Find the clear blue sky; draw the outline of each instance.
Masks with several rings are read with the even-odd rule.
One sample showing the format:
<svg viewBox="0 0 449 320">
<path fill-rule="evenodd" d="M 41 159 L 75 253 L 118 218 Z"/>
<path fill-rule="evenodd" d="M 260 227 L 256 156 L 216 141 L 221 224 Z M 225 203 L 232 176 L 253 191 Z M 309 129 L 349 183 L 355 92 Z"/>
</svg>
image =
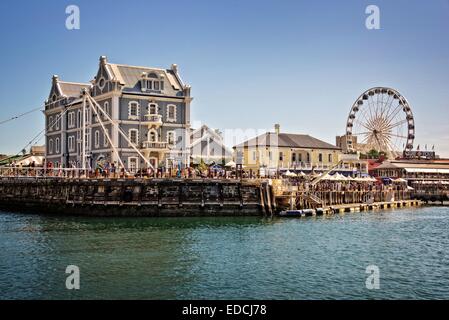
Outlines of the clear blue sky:
<svg viewBox="0 0 449 320">
<path fill-rule="evenodd" d="M 417 144 L 435 145 L 440 154 L 449 156 L 449 0 L 417 1 L 396 0 L 344 1 L 265 1 L 261 0 L 193 1 L 76 1 L 0 1 L 1 58 L 0 63 L 0 121 L 43 104 L 49 93 L 52 73 L 67 81 L 89 81 L 96 73 L 99 55 L 107 55 L 111 62 L 164 67 L 177 62 L 183 79 L 193 87 L 192 120 L 200 120 L 214 128 L 272 128 L 277 121 L 285 132 L 308 133 L 334 144 L 335 134 L 343 134 L 349 109 L 359 94 L 372 86 L 390 86 L 399 90 L 410 101 L 416 120 Z M 0 127 L 0 153 L 15 153 L 43 128 L 43 116 L 38 112 Z M 65 27 L 65 7 L 71 4 L 79 5 L 81 12 L 81 30 L 68 31 Z M 365 29 L 365 9 L 370 3 L 380 7 L 381 30 Z"/>
</svg>

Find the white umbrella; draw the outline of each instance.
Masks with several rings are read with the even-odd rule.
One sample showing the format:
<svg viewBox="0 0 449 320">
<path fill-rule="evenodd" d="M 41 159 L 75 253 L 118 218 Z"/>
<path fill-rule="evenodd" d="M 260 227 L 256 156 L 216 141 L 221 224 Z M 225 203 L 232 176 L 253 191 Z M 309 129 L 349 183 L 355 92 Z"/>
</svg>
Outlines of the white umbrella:
<svg viewBox="0 0 449 320">
<path fill-rule="evenodd" d="M 292 177 L 296 177 L 298 175 L 294 174 L 296 173 L 290 172 L 288 169 L 287 172 L 284 173 L 284 176 Z"/>
<path fill-rule="evenodd" d="M 227 167 L 236 167 L 236 163 L 235 162 L 231 160 L 232 161 L 230 161 L 224 165 Z"/>
<path fill-rule="evenodd" d="M 394 180 L 392 181 L 394 182 L 401 183 L 405 183 L 408 181 L 402 178 L 398 178 Z"/>
</svg>

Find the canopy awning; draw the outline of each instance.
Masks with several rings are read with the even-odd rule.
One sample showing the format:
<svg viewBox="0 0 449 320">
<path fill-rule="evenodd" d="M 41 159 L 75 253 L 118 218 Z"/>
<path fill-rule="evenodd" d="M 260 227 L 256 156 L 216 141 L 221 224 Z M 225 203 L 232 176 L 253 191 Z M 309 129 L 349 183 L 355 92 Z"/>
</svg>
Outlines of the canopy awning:
<svg viewBox="0 0 449 320">
<path fill-rule="evenodd" d="M 449 174 L 449 169 L 428 168 L 427 168 L 405 168 L 405 171 L 408 173 L 436 173 Z"/>
</svg>

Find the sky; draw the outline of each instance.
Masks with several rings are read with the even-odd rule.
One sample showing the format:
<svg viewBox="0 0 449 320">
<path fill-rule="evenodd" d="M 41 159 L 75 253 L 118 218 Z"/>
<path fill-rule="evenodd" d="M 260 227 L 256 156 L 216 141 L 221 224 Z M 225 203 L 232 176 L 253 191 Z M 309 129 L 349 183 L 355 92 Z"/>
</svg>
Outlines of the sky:
<svg viewBox="0 0 449 320">
<path fill-rule="evenodd" d="M 97 72 L 99 56 L 104 55 L 113 63 L 169 68 L 172 63 L 178 64 L 181 76 L 192 88 L 193 99 L 191 113 L 193 124 L 203 123 L 222 130 L 272 130 L 274 123 L 280 123 L 282 132 L 305 133 L 335 144 L 335 135 L 344 134 L 349 110 L 359 95 L 370 87 L 381 86 L 393 87 L 408 99 L 415 117 L 416 133 L 415 145 L 435 145 L 435 150 L 442 156 L 449 157 L 449 0 L 410 1 L 406 0 L 356 0 L 334 1 L 240 0 L 102 1 L 59 0 L 0 1 L 1 76 L 0 81 L 0 121 L 43 105 L 49 93 L 53 73 L 65 81 L 88 82 Z M 36 112 L 0 126 L 0 153 L 17 153 L 45 127 L 43 113 Z M 368 16 L 364 11 L 368 5 L 378 5 L 380 12 L 380 30 L 368 30 L 364 24 Z M 77 5 L 80 10 L 80 30 L 66 29 L 67 5 Z"/>
</svg>

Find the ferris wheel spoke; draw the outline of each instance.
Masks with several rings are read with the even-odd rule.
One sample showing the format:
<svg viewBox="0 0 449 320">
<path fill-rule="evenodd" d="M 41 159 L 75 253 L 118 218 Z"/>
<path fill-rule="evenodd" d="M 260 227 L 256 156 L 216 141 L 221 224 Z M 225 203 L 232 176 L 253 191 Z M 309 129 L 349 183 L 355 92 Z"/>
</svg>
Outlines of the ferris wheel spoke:
<svg viewBox="0 0 449 320">
<path fill-rule="evenodd" d="M 388 115 L 391 110 L 391 106 L 392 106 L 395 99 L 394 100 L 394 95 L 391 95 L 390 98 L 388 106 L 386 109 L 386 114 Z"/>
<path fill-rule="evenodd" d="M 364 123 L 355 119 L 354 122 L 354 124 L 358 124 L 368 130 L 371 131 L 372 129 Z"/>
<path fill-rule="evenodd" d="M 408 120 L 406 119 L 402 119 L 404 120 L 401 120 L 393 124 L 390 124 L 388 127 L 389 131 L 390 130 L 403 124 L 408 122 Z"/>
<path fill-rule="evenodd" d="M 408 137 L 407 136 L 392 134 L 390 133 L 389 135 L 393 137 L 402 138 L 407 139 Z"/>
<path fill-rule="evenodd" d="M 352 135 L 367 135 L 372 133 L 369 131 L 367 132 L 362 132 L 356 133 L 352 133 Z"/>
<path fill-rule="evenodd" d="M 399 103 L 391 113 L 387 114 L 387 119 L 394 119 L 397 114 L 398 114 L 401 109 L 402 106 Z"/>
</svg>

